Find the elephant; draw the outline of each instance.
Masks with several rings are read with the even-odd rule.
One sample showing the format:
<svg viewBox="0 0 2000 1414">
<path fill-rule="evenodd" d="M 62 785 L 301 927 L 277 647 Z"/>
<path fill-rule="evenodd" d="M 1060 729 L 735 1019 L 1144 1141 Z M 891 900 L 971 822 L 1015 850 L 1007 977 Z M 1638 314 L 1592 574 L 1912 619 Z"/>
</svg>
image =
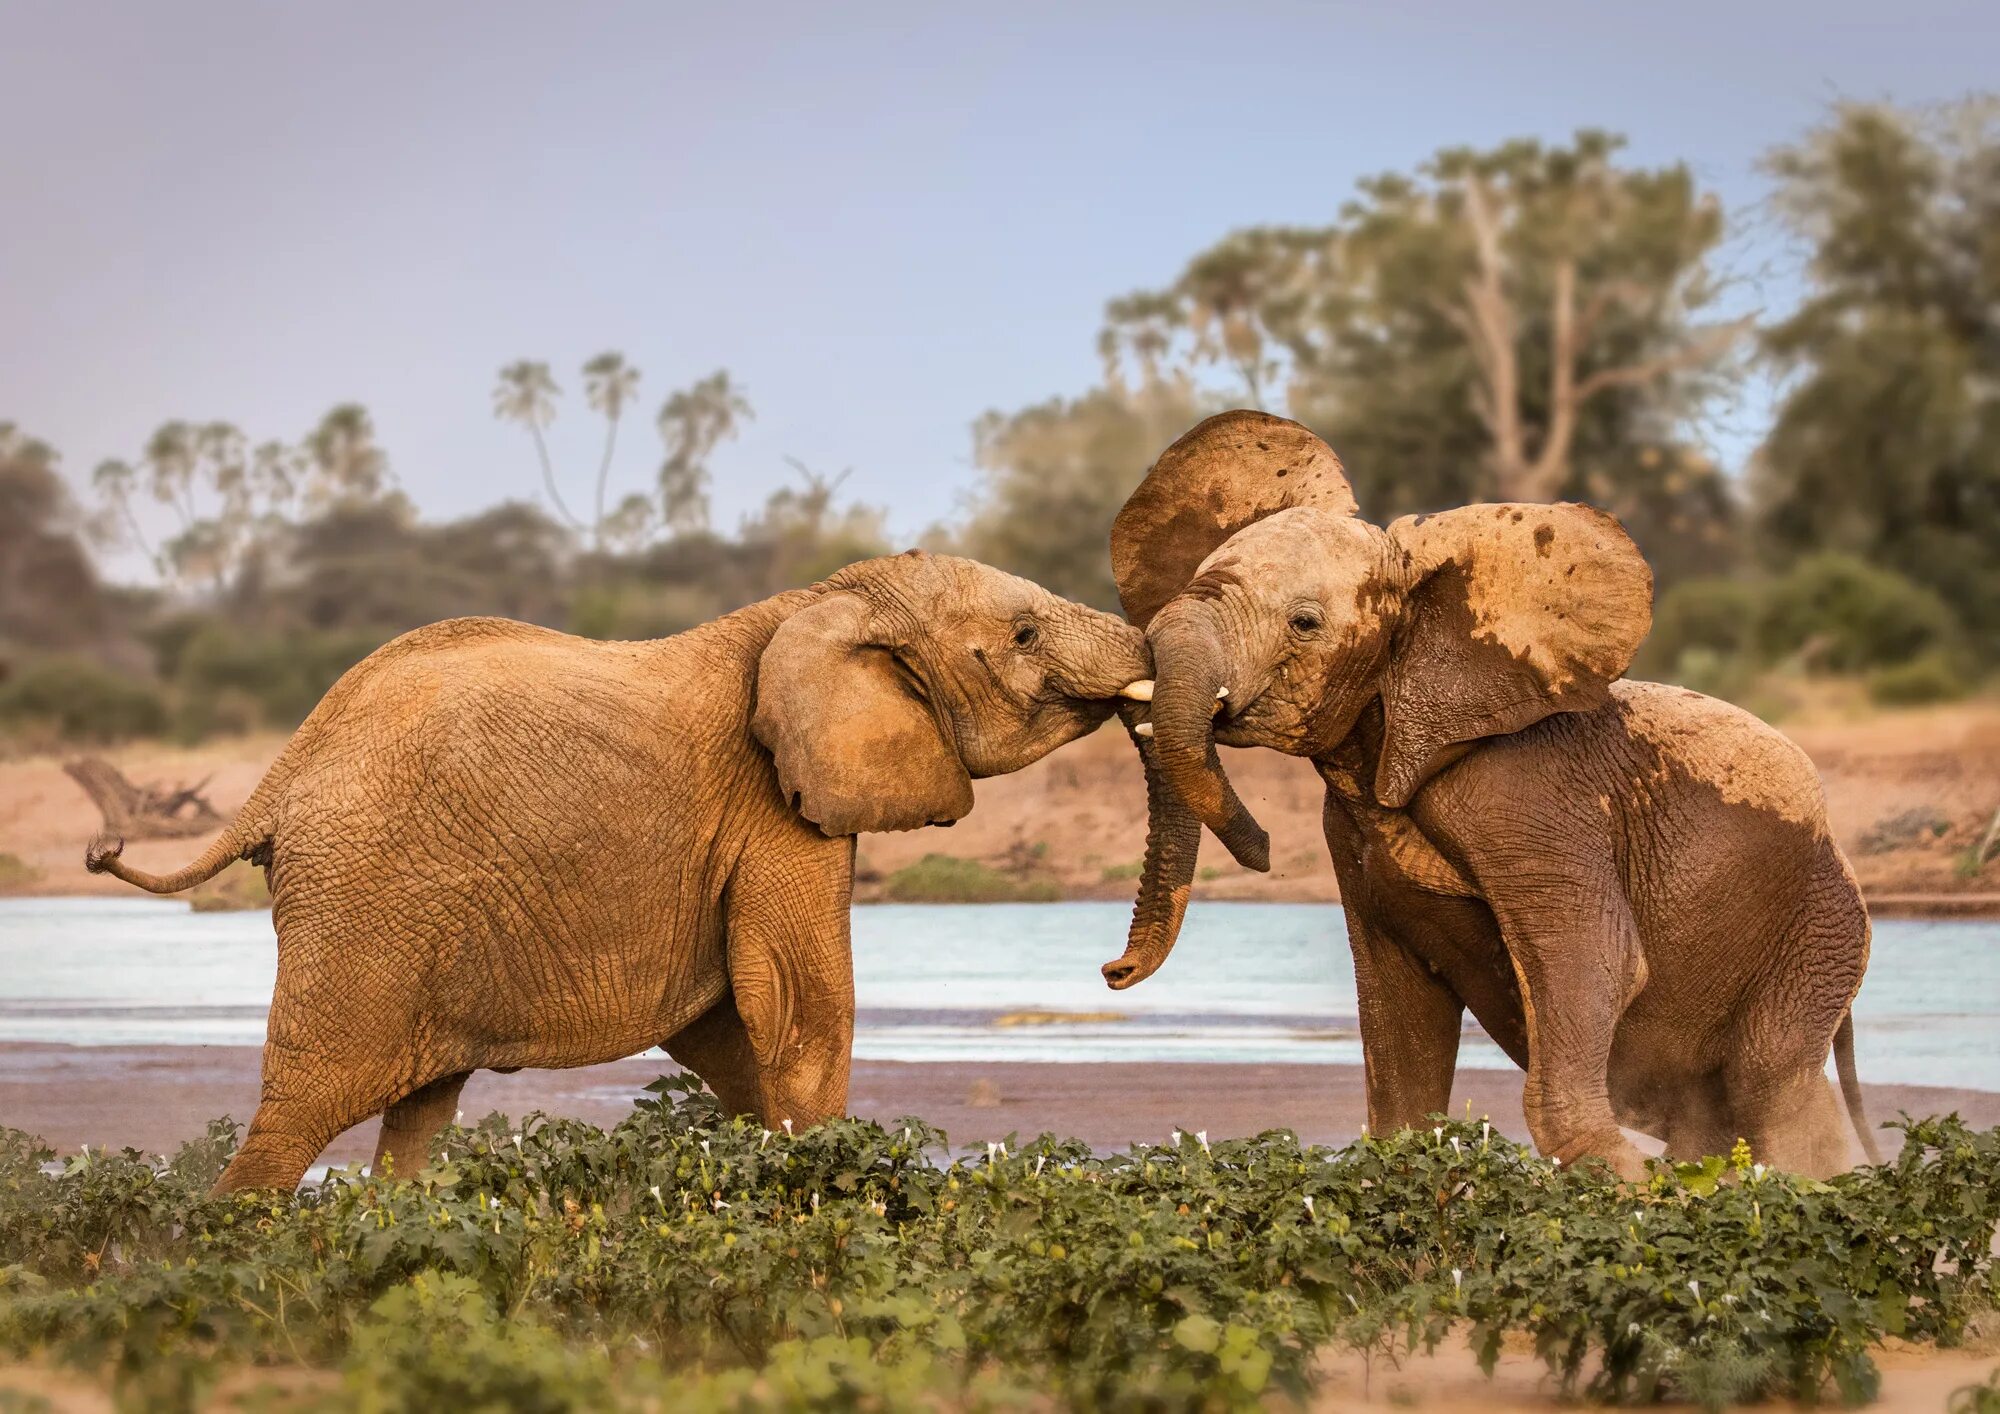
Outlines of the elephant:
<svg viewBox="0 0 2000 1414">
<path fill-rule="evenodd" d="M 786 592 L 668 639 L 602 643 L 500 618 L 451 619 L 402 635 L 348 670 L 304 721 L 227 829 L 185 869 L 156 878 L 121 861 L 122 840 L 94 840 L 85 864 L 158 894 L 188 889 L 241 858 L 266 869 L 279 945 L 257 1112 L 217 1189 L 294 1188 L 325 1145 L 356 1122 L 382 1115 L 375 1161 L 407 1175 L 421 1167 L 471 1071 L 588 1066 L 662 1044 L 732 1111 L 802 1126 L 845 1111 L 854 1010 L 849 914 L 857 833 L 951 824 L 973 807 L 972 779 L 1018 770 L 1108 720 L 1123 686 L 1151 671 L 1142 633 L 1122 621 L 973 560 L 916 551 L 852 564 L 808 589 Z"/>
<path fill-rule="evenodd" d="M 1821 785 L 1809 759 L 1784 736 L 1737 707 L 1681 688 L 1621 679 L 1651 621 L 1649 566 L 1613 516 L 1578 504 L 1481 504 L 1376 526 L 1361 519 L 1338 456 L 1302 425 L 1266 414 L 1239 410 L 1203 421 L 1164 453 L 1116 517 L 1111 551 L 1122 603 L 1151 645 L 1157 677 L 1133 686 L 1151 705 L 1135 732 L 1165 790 L 1153 793 L 1153 839 L 1125 955 L 1103 969 L 1115 989 L 1157 970 L 1174 944 L 1204 823 L 1247 868 L 1268 868 L 1268 839 L 1232 789 L 1215 745 L 1266 747 L 1312 760 L 1325 785 L 1323 823 L 1344 906 L 1356 977 L 1369 1125 L 1382 1133 L 1447 1109 L 1466 1010 L 1525 1073 L 1525 1121 L 1540 1152 L 1566 1163 L 1593 1156 L 1633 1179 L 1645 1163 L 1622 1127 L 1660 1137 L 1672 1156 L 1723 1153 L 1741 1136 L 1765 1162 L 1818 1175 L 1846 1167 L 1847 1138 L 1823 1068 L 1832 1045 L 1849 1115 L 1870 1158 L 1879 1162 L 1861 1107 L 1850 1011 L 1868 959 L 1871 927 L 1853 874 L 1829 830 Z"/>
</svg>

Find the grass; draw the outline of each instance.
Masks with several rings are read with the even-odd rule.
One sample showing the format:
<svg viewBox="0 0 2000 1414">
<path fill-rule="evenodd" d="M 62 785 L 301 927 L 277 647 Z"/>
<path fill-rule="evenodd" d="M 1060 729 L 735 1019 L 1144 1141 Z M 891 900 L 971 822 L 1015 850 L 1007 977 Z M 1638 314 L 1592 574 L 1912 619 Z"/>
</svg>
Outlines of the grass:
<svg viewBox="0 0 2000 1414">
<path fill-rule="evenodd" d="M 1061 890 L 1052 879 L 1003 872 L 980 861 L 933 853 L 889 875 L 883 888 L 884 897 L 895 902 L 932 903 L 1052 902 L 1061 899 Z"/>
<path fill-rule="evenodd" d="M 23 888 L 39 881 L 42 876 L 40 871 L 13 854 L 0 851 L 0 890 Z"/>
</svg>

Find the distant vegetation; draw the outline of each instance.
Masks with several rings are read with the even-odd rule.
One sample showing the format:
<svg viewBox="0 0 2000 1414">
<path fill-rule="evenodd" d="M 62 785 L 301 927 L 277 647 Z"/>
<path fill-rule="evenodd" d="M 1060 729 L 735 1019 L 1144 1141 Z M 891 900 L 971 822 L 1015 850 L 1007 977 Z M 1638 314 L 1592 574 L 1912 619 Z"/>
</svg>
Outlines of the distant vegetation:
<svg viewBox="0 0 2000 1414">
<path fill-rule="evenodd" d="M 1157 452 L 1206 412 L 1257 405 L 1302 419 L 1340 450 L 1365 512 L 1379 520 L 1481 499 L 1586 499 L 1620 515 L 1658 574 L 1659 623 L 1640 670 L 1778 711 L 1772 680 L 1852 676 L 1885 704 L 1962 696 L 2000 663 L 2000 177 L 2000 107 L 1982 101 L 1935 112 L 1848 104 L 1766 161 L 1772 204 L 1801 253 L 1799 304 L 1752 318 L 1726 253 L 1727 215 L 1686 164 L 1634 165 L 1608 134 L 1442 151 L 1414 171 L 1373 177 L 1319 226 L 1244 228 L 1195 255 L 1172 281 L 1107 303 L 1099 386 L 977 420 L 971 439 L 981 482 L 964 518 L 925 537 L 1115 609 L 1105 540 L 1112 515 Z M 0 422 L 0 732 L 19 746 L 290 728 L 344 668 L 395 633 L 451 614 L 498 613 L 601 638 L 667 635 L 890 546 L 880 509 L 839 502 L 843 479 L 792 460 L 786 482 L 731 531 L 710 524 L 711 458 L 754 413 L 747 388 L 722 369 L 657 402 L 650 471 L 630 474 L 641 370 L 612 350 L 578 370 L 584 406 L 604 427 L 600 453 L 585 467 L 557 466 L 545 435 L 566 394 L 550 364 L 524 358 L 499 370 L 493 410 L 525 431 L 522 495 L 453 522 L 426 521 L 406 498 L 365 407 L 340 404 L 295 440 L 255 440 L 226 420 L 171 420 L 128 455 L 96 466 L 86 495 L 60 474 L 57 450 Z M 1782 380 L 1774 424 L 1743 467 L 1719 466 L 1708 437 L 1753 366 Z M 106 584 L 93 551 L 114 542 L 144 555 L 156 574 L 144 588 Z"/>
<path fill-rule="evenodd" d="M 1776 1394 L 1866 1402 L 1878 1384 L 1870 1348 L 1891 1336 L 1953 1344 L 1994 1307 L 1991 1237 L 2000 1213 L 2000 1130 L 1973 1132 L 1954 1119 L 1913 1123 L 1896 1162 L 1817 1183 L 1762 1169 L 1746 1149 L 1697 1164 L 1658 1166 L 1642 1186 L 1551 1164 L 1473 1122 L 1445 1122 L 1336 1150 L 1302 1147 L 1284 1132 L 1222 1143 L 1192 1131 L 1112 1157 L 1049 1135 L 939 1157 L 946 1137 L 921 1122 L 836 1121 L 795 1134 L 728 1119 L 674 1078 L 613 1131 L 534 1115 L 516 1129 L 499 1116 L 439 1136 L 429 1168 L 400 1183 L 341 1173 L 302 1195 L 204 1197 L 235 1141 L 227 1122 L 170 1160 L 97 1152 L 62 1162 L 20 1132 L 0 1130 L 0 1351 L 100 1374 L 129 1409 L 188 1410 L 225 1375 L 260 1409 L 1125 1409 L 1259 1409 L 1273 1392 L 1309 1399 L 1321 1350 L 1361 1350 L 1381 1360 L 1465 1340 L 1488 1368 L 1504 1347 L 1533 1350 L 1559 1387 L 1618 1402 L 1682 1397 L 1712 1408 Z"/>
<path fill-rule="evenodd" d="M 1015 872 L 1005 872 L 980 861 L 930 852 L 916 862 L 890 874 L 883 885 L 883 898 L 902 903 L 965 903 L 1050 902 L 1061 898 L 1061 889 L 1053 879 Z"/>
</svg>

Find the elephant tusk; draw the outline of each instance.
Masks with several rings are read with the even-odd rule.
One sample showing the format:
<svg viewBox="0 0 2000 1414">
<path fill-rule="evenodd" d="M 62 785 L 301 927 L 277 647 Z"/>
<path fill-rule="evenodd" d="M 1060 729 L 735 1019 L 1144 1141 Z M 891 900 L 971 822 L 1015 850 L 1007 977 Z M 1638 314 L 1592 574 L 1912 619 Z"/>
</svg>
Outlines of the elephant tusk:
<svg viewBox="0 0 2000 1414">
<path fill-rule="evenodd" d="M 1142 737 L 1151 738 L 1154 734 L 1154 724 L 1148 720 L 1136 724 L 1133 729 L 1135 734 Z"/>
<path fill-rule="evenodd" d="M 1154 694 L 1154 679 L 1141 679 L 1129 683 L 1119 690 L 1119 696 L 1139 702 L 1152 702 Z"/>
</svg>

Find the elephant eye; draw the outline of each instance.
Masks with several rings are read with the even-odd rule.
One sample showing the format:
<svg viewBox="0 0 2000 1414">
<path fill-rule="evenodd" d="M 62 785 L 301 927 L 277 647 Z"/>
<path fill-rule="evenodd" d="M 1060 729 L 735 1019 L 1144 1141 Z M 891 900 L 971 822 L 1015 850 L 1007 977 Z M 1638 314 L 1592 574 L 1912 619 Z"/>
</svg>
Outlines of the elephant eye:
<svg viewBox="0 0 2000 1414">
<path fill-rule="evenodd" d="M 1012 639 L 1015 646 L 1023 650 L 1032 649 L 1039 640 L 1039 631 L 1033 623 L 1023 623 L 1015 628 Z"/>
<path fill-rule="evenodd" d="M 1316 610 L 1302 609 L 1292 613 L 1289 621 L 1291 629 L 1300 634 L 1315 634 L 1322 626 L 1322 618 Z"/>
</svg>

